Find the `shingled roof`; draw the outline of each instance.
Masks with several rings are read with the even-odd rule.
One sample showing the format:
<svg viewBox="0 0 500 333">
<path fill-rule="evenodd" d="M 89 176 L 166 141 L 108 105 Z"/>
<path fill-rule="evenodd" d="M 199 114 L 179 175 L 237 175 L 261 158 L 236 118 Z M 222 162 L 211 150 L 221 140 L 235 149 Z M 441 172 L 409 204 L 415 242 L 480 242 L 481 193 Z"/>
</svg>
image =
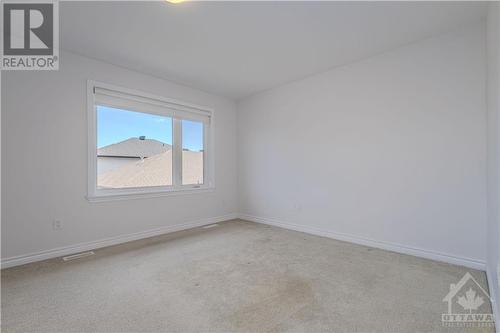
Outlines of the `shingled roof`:
<svg viewBox="0 0 500 333">
<path fill-rule="evenodd" d="M 171 145 L 152 139 L 146 139 L 140 138 L 130 138 L 126 140 L 113 144 L 102 147 L 97 150 L 97 155 L 103 157 L 125 157 L 146 158 L 155 155 L 163 153 L 167 151 L 171 150 Z"/>
<path fill-rule="evenodd" d="M 102 188 L 117 188 L 136 187 L 159 186 L 165 186 L 172 185 L 172 150 L 168 151 L 143 160 L 133 162 L 120 167 L 120 168 L 108 171 L 98 176 L 98 186 Z M 184 184 L 203 184 L 203 152 L 184 151 L 182 155 L 182 180 Z"/>
</svg>

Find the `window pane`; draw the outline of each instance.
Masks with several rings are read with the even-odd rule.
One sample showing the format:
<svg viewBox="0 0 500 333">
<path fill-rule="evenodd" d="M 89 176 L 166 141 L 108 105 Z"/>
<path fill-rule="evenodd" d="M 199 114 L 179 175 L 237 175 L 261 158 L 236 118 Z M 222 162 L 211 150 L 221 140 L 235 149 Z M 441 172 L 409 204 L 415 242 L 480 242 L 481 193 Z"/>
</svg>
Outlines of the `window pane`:
<svg viewBox="0 0 500 333">
<path fill-rule="evenodd" d="M 97 106 L 97 188 L 123 188 L 161 186 L 167 186 L 172 185 L 172 119 L 167 117 L 101 106 Z"/>
<path fill-rule="evenodd" d="M 203 151 L 204 147 L 203 140 L 203 123 L 185 120 L 182 120 L 182 185 L 203 184 L 203 170 L 204 166 L 203 159 Z"/>
</svg>

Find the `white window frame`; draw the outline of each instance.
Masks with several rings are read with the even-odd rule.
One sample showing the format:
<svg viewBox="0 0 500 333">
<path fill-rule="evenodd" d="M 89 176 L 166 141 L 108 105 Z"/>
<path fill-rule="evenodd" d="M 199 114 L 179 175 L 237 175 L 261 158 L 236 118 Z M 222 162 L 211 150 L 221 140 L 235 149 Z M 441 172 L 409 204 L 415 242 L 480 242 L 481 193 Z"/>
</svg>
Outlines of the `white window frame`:
<svg viewBox="0 0 500 333">
<path fill-rule="evenodd" d="M 96 81 L 88 80 L 87 85 L 88 146 L 88 184 L 87 199 L 92 202 L 153 197 L 184 194 L 209 192 L 215 190 L 214 122 L 215 122 L 213 109 L 169 98 L 154 95 L 136 90 Z M 143 112 L 172 118 L 172 186 L 158 186 L 112 189 L 98 189 L 97 184 L 97 125 L 95 93 L 96 89 L 103 89 L 139 98 L 144 98 L 158 103 L 162 108 L 155 108 L 154 112 Z M 190 114 L 208 116 L 209 121 L 203 125 L 204 150 L 203 155 L 204 184 L 182 185 L 182 114 Z M 180 113 L 181 117 L 172 116 L 176 111 Z M 128 109 L 122 105 L 115 107 Z M 133 107 L 127 110 L 135 111 Z M 161 112 L 164 108 L 165 113 Z"/>
</svg>

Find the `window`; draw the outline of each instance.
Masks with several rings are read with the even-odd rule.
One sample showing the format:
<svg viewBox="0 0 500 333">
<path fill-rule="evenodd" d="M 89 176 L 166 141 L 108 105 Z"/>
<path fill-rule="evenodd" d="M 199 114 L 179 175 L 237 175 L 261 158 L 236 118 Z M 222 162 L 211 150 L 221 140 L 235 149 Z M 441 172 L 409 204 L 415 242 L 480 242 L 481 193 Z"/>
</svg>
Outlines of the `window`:
<svg viewBox="0 0 500 333">
<path fill-rule="evenodd" d="M 213 122 L 213 111 L 206 108 L 109 85 L 89 81 L 88 88 L 89 120 L 89 170 L 88 199 L 93 201 L 150 195 L 156 196 L 191 191 L 195 192 L 213 188 L 213 162 L 210 133 Z"/>
<path fill-rule="evenodd" d="M 172 186 L 172 118 L 96 105 L 97 119 L 97 189 L 129 188 L 155 186 Z"/>
</svg>

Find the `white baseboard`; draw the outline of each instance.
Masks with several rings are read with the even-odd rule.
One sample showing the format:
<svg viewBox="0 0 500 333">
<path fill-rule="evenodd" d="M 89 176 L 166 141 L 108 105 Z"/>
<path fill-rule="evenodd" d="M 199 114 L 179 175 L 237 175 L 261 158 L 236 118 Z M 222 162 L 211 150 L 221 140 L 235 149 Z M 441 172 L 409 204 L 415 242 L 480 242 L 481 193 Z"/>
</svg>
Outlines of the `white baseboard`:
<svg viewBox="0 0 500 333">
<path fill-rule="evenodd" d="M 239 218 L 244 220 L 283 228 L 315 235 L 372 247 L 428 259 L 463 266 L 474 269 L 483 271 L 487 268 L 485 262 L 473 259 L 460 257 L 444 253 L 440 253 L 433 251 L 410 247 L 404 245 L 371 239 L 343 233 L 334 232 L 312 227 L 294 224 L 268 218 L 254 216 L 246 214 L 240 214 Z"/>
<path fill-rule="evenodd" d="M 170 226 L 166 226 L 140 232 L 108 238 L 90 242 L 82 243 L 76 245 L 66 246 L 13 257 L 7 258 L 1 260 L 1 269 L 20 265 L 59 257 L 96 249 L 128 242 L 174 232 L 211 224 L 234 219 L 239 215 L 235 213 L 222 216 L 203 219 L 181 224 Z"/>
<path fill-rule="evenodd" d="M 496 298 L 497 293 L 496 292 L 496 287 L 494 284 L 495 280 L 493 278 L 491 274 L 496 274 L 496 272 L 491 272 L 491 270 L 487 268 L 486 272 L 488 283 L 490 299 L 492 306 L 492 311 L 495 323 L 496 333 L 500 333 L 500 316 L 497 299 Z"/>
<path fill-rule="evenodd" d="M 375 240 L 342 233 L 333 232 L 311 227 L 293 224 L 277 220 L 245 214 L 237 214 L 235 213 L 222 216 L 203 219 L 176 225 L 162 227 L 131 234 L 118 236 L 69 246 L 56 248 L 23 255 L 7 258 L 1 260 L 1 269 L 44 260 L 59 257 L 119 244 L 127 242 L 188 229 L 206 225 L 238 218 L 258 223 L 270 225 L 311 234 L 382 249 L 429 259 L 467 267 L 480 270 L 486 270 L 485 262 L 417 248 L 410 247 L 398 244 Z"/>
</svg>

